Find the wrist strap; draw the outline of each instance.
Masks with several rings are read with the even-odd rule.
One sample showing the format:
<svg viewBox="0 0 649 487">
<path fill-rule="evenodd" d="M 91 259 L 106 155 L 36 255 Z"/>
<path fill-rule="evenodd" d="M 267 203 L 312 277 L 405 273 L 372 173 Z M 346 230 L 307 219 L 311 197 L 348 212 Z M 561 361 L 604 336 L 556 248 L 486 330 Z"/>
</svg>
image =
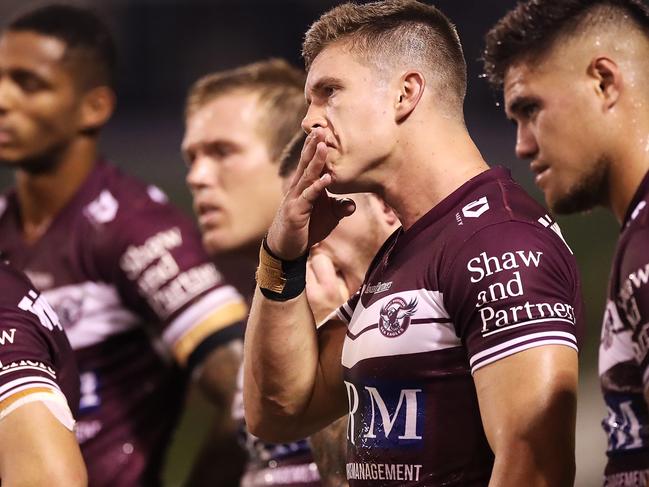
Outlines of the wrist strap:
<svg viewBox="0 0 649 487">
<path fill-rule="evenodd" d="M 306 264 L 308 257 L 308 252 L 294 260 L 283 260 L 275 256 L 268 247 L 265 237 L 260 248 L 259 264 L 256 274 L 256 280 L 261 292 L 266 298 L 276 301 L 286 301 L 294 298 L 300 295 L 305 289 L 306 269 Z"/>
</svg>

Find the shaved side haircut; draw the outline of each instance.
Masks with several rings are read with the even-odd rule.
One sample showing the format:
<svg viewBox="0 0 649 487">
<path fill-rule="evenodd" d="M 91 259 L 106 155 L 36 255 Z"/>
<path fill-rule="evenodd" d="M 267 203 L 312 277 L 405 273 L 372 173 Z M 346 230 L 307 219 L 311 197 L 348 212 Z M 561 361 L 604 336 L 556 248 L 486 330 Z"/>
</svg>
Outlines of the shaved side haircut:
<svg viewBox="0 0 649 487">
<path fill-rule="evenodd" d="M 257 124 L 259 131 L 266 137 L 270 156 L 273 161 L 279 161 L 283 150 L 294 135 L 306 113 L 304 94 L 305 73 L 282 59 L 269 59 L 240 67 L 207 75 L 195 82 L 190 89 L 186 102 L 185 115 L 186 120 L 199 110 L 215 99 L 235 93 L 252 93 L 258 95 L 258 116 Z"/>
<path fill-rule="evenodd" d="M 487 79 L 495 89 L 501 88 L 508 68 L 520 61 L 532 63 L 538 60 L 561 40 L 575 38 L 588 32 L 597 33 L 599 29 L 606 27 L 627 28 L 634 28 L 641 32 L 649 39 L 649 7 L 641 0 L 528 0 L 520 3 L 496 24 L 486 35 L 486 47 L 483 55 L 484 69 Z"/>
<path fill-rule="evenodd" d="M 457 115 L 462 113 L 462 107 L 466 91 L 467 77 L 466 64 L 458 34 L 455 27 L 447 17 L 435 7 L 413 0 L 388 0 L 363 4 L 346 3 L 336 7 L 326 13 L 310 27 L 305 36 L 302 52 L 308 70 L 319 53 L 333 43 L 343 41 L 361 62 L 370 64 L 380 71 L 386 67 L 417 68 L 423 70 L 450 110 Z"/>
</svg>

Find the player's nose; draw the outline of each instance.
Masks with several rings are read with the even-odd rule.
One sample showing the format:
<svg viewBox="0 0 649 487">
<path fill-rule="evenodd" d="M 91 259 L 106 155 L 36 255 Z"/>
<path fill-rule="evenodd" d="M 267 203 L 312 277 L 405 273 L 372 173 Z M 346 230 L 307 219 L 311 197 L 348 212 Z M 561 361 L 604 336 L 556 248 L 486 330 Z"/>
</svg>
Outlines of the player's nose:
<svg viewBox="0 0 649 487">
<path fill-rule="evenodd" d="M 14 88 L 11 82 L 7 76 L 2 76 L 0 73 L 0 114 L 4 114 L 10 109 L 15 98 Z"/>
<path fill-rule="evenodd" d="M 196 191 L 203 188 L 215 185 L 218 181 L 216 164 L 212 163 L 209 158 L 199 154 L 192 162 L 186 176 L 186 182 L 191 191 Z"/>
<path fill-rule="evenodd" d="M 515 151 L 517 157 L 521 159 L 531 159 L 538 153 L 538 145 L 535 134 L 524 124 L 519 124 L 517 127 L 517 133 Z"/>
<path fill-rule="evenodd" d="M 318 128 L 326 127 L 327 125 L 326 119 L 323 114 L 321 109 L 320 109 L 313 104 L 311 104 L 301 124 L 304 131 L 309 135 L 313 129 Z"/>
</svg>

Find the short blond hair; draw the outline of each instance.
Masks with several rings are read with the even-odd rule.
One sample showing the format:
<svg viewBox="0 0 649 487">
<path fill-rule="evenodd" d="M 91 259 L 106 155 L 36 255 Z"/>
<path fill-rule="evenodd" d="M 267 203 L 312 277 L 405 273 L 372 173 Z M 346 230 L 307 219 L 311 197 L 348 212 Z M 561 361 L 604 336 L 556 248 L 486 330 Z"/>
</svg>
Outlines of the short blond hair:
<svg viewBox="0 0 649 487">
<path fill-rule="evenodd" d="M 461 110 L 466 92 L 467 68 L 458 34 L 455 27 L 445 15 L 435 7 L 413 0 L 384 0 L 365 4 L 345 3 L 334 8 L 322 15 L 307 31 L 302 50 L 307 70 L 320 52 L 333 43 L 339 41 L 348 42 L 352 52 L 360 58 L 377 66 L 413 62 L 420 65 L 436 82 L 438 91 L 455 108 Z"/>
<path fill-rule="evenodd" d="M 282 151 L 299 128 L 306 112 L 304 89 L 305 75 L 303 71 L 291 65 L 283 59 L 270 59 L 242 66 L 234 69 L 209 74 L 196 81 L 189 90 L 185 107 L 185 116 L 186 120 L 203 107 L 215 99 L 236 92 L 255 93 L 258 97 L 259 114 L 258 124 L 261 131 L 266 137 L 269 153 L 273 161 L 279 161 Z"/>
</svg>

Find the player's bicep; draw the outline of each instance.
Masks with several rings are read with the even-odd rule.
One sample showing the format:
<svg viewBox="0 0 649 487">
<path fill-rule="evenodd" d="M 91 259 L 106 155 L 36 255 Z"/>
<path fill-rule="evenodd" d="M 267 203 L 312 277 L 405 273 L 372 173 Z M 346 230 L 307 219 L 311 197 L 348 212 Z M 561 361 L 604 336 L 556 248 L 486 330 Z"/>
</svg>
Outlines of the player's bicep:
<svg viewBox="0 0 649 487">
<path fill-rule="evenodd" d="M 0 474 L 3 486 L 21 486 L 74 487 L 86 485 L 86 471 L 74 433 L 63 426 L 60 422 L 42 402 L 35 402 L 24 405 L 0 420 Z"/>
<path fill-rule="evenodd" d="M 526 350 L 480 368 L 474 376 L 482 420 L 487 438 L 496 456 L 493 479 L 508 476 L 512 479 L 554 479 L 549 485 L 564 485 L 564 481 L 574 475 L 574 450 L 578 371 L 576 351 L 566 346 L 549 345 Z M 525 485 L 537 485 L 532 482 Z M 539 485 L 547 485 L 541 481 Z"/>
</svg>

